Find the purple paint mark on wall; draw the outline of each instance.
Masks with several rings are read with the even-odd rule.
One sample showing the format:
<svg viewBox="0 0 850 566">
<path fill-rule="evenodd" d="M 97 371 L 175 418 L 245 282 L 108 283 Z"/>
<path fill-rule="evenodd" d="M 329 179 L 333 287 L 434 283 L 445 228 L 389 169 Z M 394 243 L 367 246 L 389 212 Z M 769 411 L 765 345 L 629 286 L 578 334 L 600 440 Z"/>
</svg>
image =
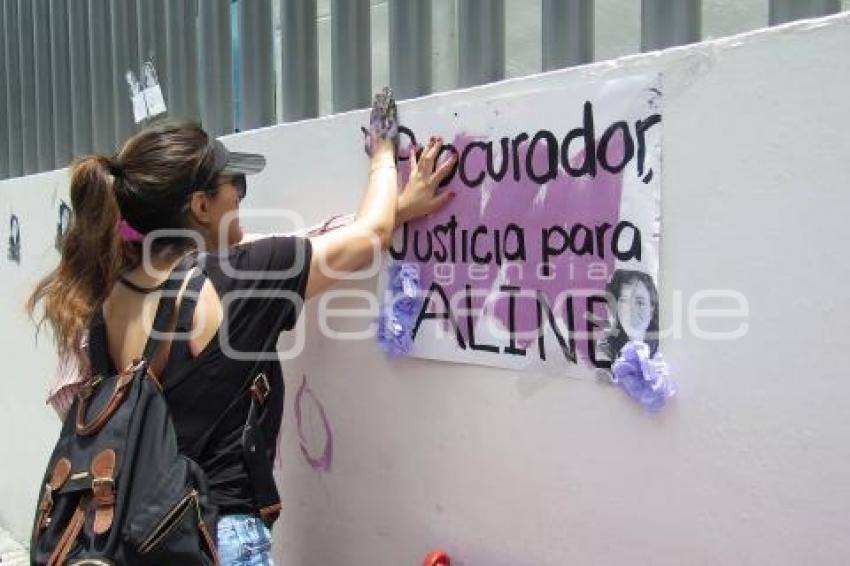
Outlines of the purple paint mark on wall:
<svg viewBox="0 0 850 566">
<path fill-rule="evenodd" d="M 302 383 L 296 394 L 294 407 L 301 452 L 309 465 L 316 471 L 327 472 L 331 469 L 333 449 L 333 436 L 330 424 L 323 406 L 307 383 L 305 374 Z"/>
</svg>

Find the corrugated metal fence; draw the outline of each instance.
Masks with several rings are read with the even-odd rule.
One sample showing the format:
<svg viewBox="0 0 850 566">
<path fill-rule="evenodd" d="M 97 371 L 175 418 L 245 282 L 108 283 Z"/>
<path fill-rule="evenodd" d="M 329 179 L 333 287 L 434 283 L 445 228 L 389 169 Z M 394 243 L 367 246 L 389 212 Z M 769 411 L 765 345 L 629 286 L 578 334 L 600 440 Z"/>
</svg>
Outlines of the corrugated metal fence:
<svg viewBox="0 0 850 566">
<path fill-rule="evenodd" d="M 319 115 L 317 0 L 279 0 L 278 11 L 271 0 L 0 0 L 0 180 L 66 166 L 72 157 L 95 151 L 112 154 L 120 143 L 141 126 L 135 122 L 131 95 L 136 87 L 139 116 L 156 113 L 142 90 L 159 87 L 169 115 L 199 121 L 216 136 Z M 371 96 L 370 0 L 330 0 L 333 112 L 367 107 Z M 400 99 L 432 93 L 432 4 L 430 0 L 388 0 L 390 82 Z M 505 0 L 457 0 L 458 86 L 469 86 L 499 80 L 505 77 Z M 594 61 L 594 0 L 542 0 L 542 69 L 550 70 Z M 641 0 L 641 47 L 645 51 L 698 41 L 701 36 L 701 0 Z M 769 0 L 769 24 L 839 12 L 841 0 Z M 275 13 L 280 15 L 281 42 L 279 58 L 274 56 Z M 275 76 L 279 71 L 283 90 L 280 116 L 276 110 Z"/>
</svg>

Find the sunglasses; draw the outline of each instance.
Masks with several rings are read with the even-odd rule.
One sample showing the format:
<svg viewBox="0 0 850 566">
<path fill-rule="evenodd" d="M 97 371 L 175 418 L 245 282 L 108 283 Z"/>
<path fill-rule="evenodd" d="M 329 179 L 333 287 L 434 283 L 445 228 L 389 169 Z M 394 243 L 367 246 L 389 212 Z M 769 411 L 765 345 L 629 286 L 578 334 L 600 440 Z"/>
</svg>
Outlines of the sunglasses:
<svg viewBox="0 0 850 566">
<path fill-rule="evenodd" d="M 247 192 L 247 180 L 245 174 L 234 174 L 228 180 L 218 184 L 213 187 L 214 190 L 226 184 L 232 184 L 237 192 L 238 201 L 242 201 L 245 197 Z"/>
<path fill-rule="evenodd" d="M 237 192 L 239 202 L 242 201 L 245 197 L 247 193 L 247 180 L 245 174 L 238 174 L 233 177 L 232 180 L 234 186 Z"/>
</svg>

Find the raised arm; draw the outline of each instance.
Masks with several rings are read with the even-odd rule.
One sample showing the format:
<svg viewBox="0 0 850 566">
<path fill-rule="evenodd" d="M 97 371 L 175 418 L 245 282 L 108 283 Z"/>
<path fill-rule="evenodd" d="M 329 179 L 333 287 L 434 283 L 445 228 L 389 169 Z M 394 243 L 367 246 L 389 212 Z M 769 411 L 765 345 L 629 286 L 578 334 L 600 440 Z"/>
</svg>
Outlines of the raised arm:
<svg viewBox="0 0 850 566">
<path fill-rule="evenodd" d="M 336 230 L 311 238 L 312 256 L 305 297 L 310 298 L 343 277 L 345 273 L 352 272 L 370 264 L 373 258 L 389 245 L 394 227 L 397 202 L 397 173 L 395 169 L 392 146 L 389 145 L 374 153 L 371 162 L 368 183 L 354 222 Z"/>
<path fill-rule="evenodd" d="M 435 194 L 438 185 L 450 172 L 453 161 L 453 156 L 436 168 L 436 160 L 442 146 L 441 139 L 433 138 L 417 163 L 415 151 L 411 150 L 411 175 L 405 189 L 399 198 L 397 173 L 395 165 L 395 137 L 385 136 L 373 136 L 371 160 L 367 187 L 354 222 L 347 226 L 310 238 L 313 250 L 305 297 L 310 298 L 339 280 L 344 279 L 346 274 L 367 267 L 390 245 L 396 224 L 424 216 L 441 207 L 453 197 L 452 193 Z"/>
</svg>

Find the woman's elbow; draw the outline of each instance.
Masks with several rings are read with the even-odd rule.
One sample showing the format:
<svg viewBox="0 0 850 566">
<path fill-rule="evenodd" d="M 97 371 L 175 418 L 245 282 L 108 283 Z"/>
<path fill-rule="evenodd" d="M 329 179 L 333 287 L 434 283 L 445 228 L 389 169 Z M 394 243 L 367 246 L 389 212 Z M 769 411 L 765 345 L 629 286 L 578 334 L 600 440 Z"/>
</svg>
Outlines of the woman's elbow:
<svg viewBox="0 0 850 566">
<path fill-rule="evenodd" d="M 393 235 L 393 229 L 390 227 L 379 226 L 381 227 L 376 227 L 373 233 L 380 247 L 380 251 L 384 251 L 390 247 L 392 243 Z"/>
<path fill-rule="evenodd" d="M 373 251 L 382 252 L 391 246 L 393 235 L 393 229 L 392 225 L 382 222 L 362 222 L 361 227 L 367 236 L 370 242 L 370 247 Z"/>
</svg>

